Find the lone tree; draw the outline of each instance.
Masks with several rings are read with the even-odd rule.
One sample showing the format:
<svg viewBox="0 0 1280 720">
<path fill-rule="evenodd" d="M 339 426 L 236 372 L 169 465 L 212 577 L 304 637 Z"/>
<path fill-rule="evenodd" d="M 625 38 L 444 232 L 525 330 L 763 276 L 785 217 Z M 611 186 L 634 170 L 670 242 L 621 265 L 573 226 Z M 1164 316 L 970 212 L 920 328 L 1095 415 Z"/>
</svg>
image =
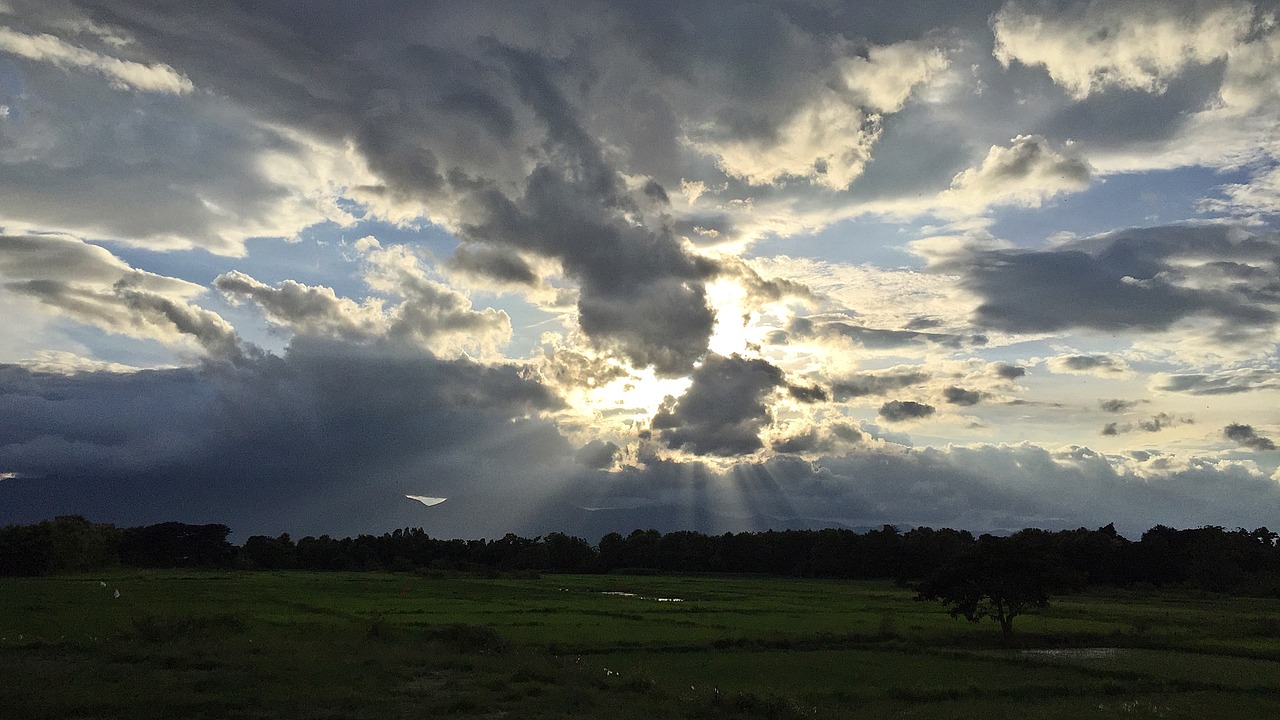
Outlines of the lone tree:
<svg viewBox="0 0 1280 720">
<path fill-rule="evenodd" d="M 942 602 L 952 617 L 962 617 L 975 623 L 986 617 L 1000 623 L 1005 642 L 1012 636 L 1014 618 L 1034 608 L 1041 608 L 1048 605 L 1051 593 L 1069 589 L 1072 584 L 1064 574 L 1054 567 L 1061 567 L 1038 539 L 1036 531 L 1024 532 L 1007 538 L 984 535 L 970 549 L 939 569 L 916 587 L 916 600 Z"/>
</svg>

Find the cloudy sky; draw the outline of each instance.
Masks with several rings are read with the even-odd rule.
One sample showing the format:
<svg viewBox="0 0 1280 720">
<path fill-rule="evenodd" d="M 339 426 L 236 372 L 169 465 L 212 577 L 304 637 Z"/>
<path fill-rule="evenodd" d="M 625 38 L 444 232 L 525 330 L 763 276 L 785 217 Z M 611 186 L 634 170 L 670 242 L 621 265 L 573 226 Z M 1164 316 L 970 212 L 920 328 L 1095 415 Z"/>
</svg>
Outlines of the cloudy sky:
<svg viewBox="0 0 1280 720">
<path fill-rule="evenodd" d="M 667 517 L 672 524 L 892 523 L 984 529 L 1095 526 L 1280 526 L 1280 9 L 1271 1 L 1060 2 L 1012 1 L 557 2 L 0 0 L 0 524 L 74 512 L 105 522 L 225 522 L 240 532 L 350 533 L 413 525 L 447 537 L 570 529 L 583 517 Z"/>
</svg>

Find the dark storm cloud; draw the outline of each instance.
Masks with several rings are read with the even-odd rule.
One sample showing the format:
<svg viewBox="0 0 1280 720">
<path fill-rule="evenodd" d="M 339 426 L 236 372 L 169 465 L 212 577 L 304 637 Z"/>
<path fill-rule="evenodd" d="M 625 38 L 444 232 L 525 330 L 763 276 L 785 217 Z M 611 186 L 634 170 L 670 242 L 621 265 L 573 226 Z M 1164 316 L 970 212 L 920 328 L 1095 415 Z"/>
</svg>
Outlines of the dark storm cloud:
<svg viewBox="0 0 1280 720">
<path fill-rule="evenodd" d="M 1224 66 L 1220 62 L 1205 66 L 1189 68 L 1179 77 L 1173 80 L 1164 92 L 1154 93 L 1137 90 L 1112 90 L 1058 106 L 1035 124 L 1036 129 L 1060 137 L 1068 137 L 1096 148 L 1122 147 L 1136 143 L 1171 140 L 1188 122 L 1187 107 L 1203 107 L 1214 100 L 1222 84 Z"/>
<path fill-rule="evenodd" d="M 774 452 L 786 454 L 795 454 L 811 452 L 819 447 L 819 436 L 817 430 L 811 430 L 805 433 L 775 440 L 771 447 Z"/>
<path fill-rule="evenodd" d="M 934 414 L 936 409 L 932 406 L 912 401 L 903 401 L 895 400 L 884 403 L 880 408 L 877 414 L 891 422 L 898 422 L 923 418 Z"/>
<path fill-rule="evenodd" d="M 611 442 L 596 439 L 578 449 L 574 454 L 574 459 L 579 463 L 589 468 L 598 469 L 606 469 L 612 465 L 620 450 L 618 446 Z"/>
<path fill-rule="evenodd" d="M 949 386 L 942 392 L 947 403 L 964 406 L 970 406 L 978 404 L 982 400 L 983 394 L 979 391 L 975 391 L 969 390 L 955 386 Z"/>
<path fill-rule="evenodd" d="M 1244 447 L 1260 451 L 1268 451 L 1277 449 L 1276 443 L 1268 438 L 1258 435 L 1252 426 L 1243 424 L 1228 424 L 1223 431 L 1226 437 Z"/>
<path fill-rule="evenodd" d="M 1052 369 L 1058 372 L 1091 373 L 1124 373 L 1127 369 L 1124 363 L 1114 358 L 1103 355 L 1073 355 L 1050 359 L 1049 365 Z"/>
<path fill-rule="evenodd" d="M 822 387 L 809 387 L 793 385 L 789 385 L 787 389 L 791 397 L 802 403 L 811 403 L 824 402 L 828 400 L 828 394 Z"/>
<path fill-rule="evenodd" d="M 822 334 L 843 336 L 868 349 L 892 349 L 915 346 L 925 346 L 933 344 L 948 348 L 959 349 L 964 341 L 964 337 L 959 335 L 921 332 L 917 331 L 874 328 L 839 322 L 834 322 L 820 326 Z"/>
<path fill-rule="evenodd" d="M 771 447 L 774 452 L 785 454 L 842 454 L 863 441 L 865 435 L 855 426 L 846 422 L 838 422 L 819 428 L 815 428 L 803 433 L 775 440 Z"/>
<path fill-rule="evenodd" d="M 679 527 L 689 527 L 712 515 L 762 514 L 768 517 L 834 520 L 850 526 L 879 526 L 885 523 L 962 528 L 980 531 L 1034 527 L 1066 529 L 1114 522 L 1126 534 L 1139 534 L 1159 522 L 1187 528 L 1207 524 L 1259 526 L 1273 524 L 1280 491 L 1273 480 L 1251 468 L 1210 458 L 1186 462 L 1156 453 L 1142 452 L 1136 461 L 1114 459 L 1082 447 L 1056 453 L 1030 445 L 881 450 L 860 446 L 816 459 L 800 457 L 816 440 L 807 434 L 781 443 L 798 454 L 781 454 L 761 463 L 741 463 L 720 474 L 699 466 L 668 462 L 620 472 L 610 476 L 610 490 L 634 503 L 643 497 L 656 508 L 683 513 Z"/>
<path fill-rule="evenodd" d="M 1112 422 L 1105 425 L 1102 431 L 1102 435 L 1113 436 L 1138 431 L 1150 433 L 1155 433 L 1177 425 L 1187 425 L 1195 422 L 1192 418 L 1179 416 L 1169 413 L 1161 412 L 1147 419 L 1133 423 L 1124 423 Z"/>
<path fill-rule="evenodd" d="M 449 268 L 470 275 L 504 284 L 533 286 L 539 281 L 539 277 L 525 260 L 517 255 L 484 245 L 473 244 L 458 247 L 446 263 Z"/>
<path fill-rule="evenodd" d="M 419 216 L 437 205 L 448 209 L 442 219 L 466 241 L 554 258 L 580 286 L 579 317 L 583 331 L 597 344 L 667 375 L 682 374 L 704 353 L 714 318 L 702 284 L 716 272 L 713 264 L 689 254 L 662 217 L 640 217 L 637 201 L 601 148 L 598 134 L 582 124 L 584 93 L 618 47 L 599 36 L 570 56 L 551 50 L 573 35 L 575 27 L 607 30 L 615 10 L 589 2 L 576 9 L 552 8 L 568 25 L 547 24 L 541 10 L 523 19 L 520 10 L 480 7 L 462 14 L 450 3 L 390 2 L 371 12 L 361 3 L 329 2 L 325 12 L 301 12 L 288 5 L 194 7 L 147 2 L 105 1 L 83 3 L 97 22 L 123 29 L 156 56 L 187 73 L 197 87 L 221 94 L 255 118 L 299 128 L 337 145 L 351 141 L 380 183 L 351 190 L 357 198 Z M 458 263 L 518 283 L 530 276 L 512 257 L 478 256 L 468 249 Z M 657 180 L 639 193 L 649 203 L 666 195 Z M 377 51 L 337 52 L 376 38 Z"/>
<path fill-rule="evenodd" d="M 468 191 L 476 219 L 463 225 L 462 235 L 487 242 L 527 248 L 561 261 L 567 271 L 580 281 L 579 322 L 585 333 L 600 345 L 614 349 L 640 366 L 651 365 L 661 374 L 682 375 L 705 351 L 715 317 L 707 303 L 703 282 L 716 272 L 713 263 L 688 255 L 668 228 L 648 229 L 627 221 L 625 215 L 636 207 L 624 190 L 619 174 L 605 162 L 598 146 L 575 120 L 575 110 L 549 76 L 551 69 L 542 57 L 503 48 L 499 53 L 509 64 L 523 98 L 546 124 L 552 156 L 531 173 L 521 198 L 507 198 L 492 182 L 469 180 L 452 184 Z"/>
<path fill-rule="evenodd" d="M 763 446 L 758 434 L 771 420 L 767 397 L 776 389 L 786 384 L 782 371 L 763 359 L 748 359 L 735 355 L 727 357 L 712 354 L 691 374 L 692 383 L 684 395 L 667 403 L 654 415 L 651 425 L 669 448 L 684 449 L 695 454 L 728 456 L 752 453 Z"/>
<path fill-rule="evenodd" d="M 680 240 L 734 235 L 734 220 L 706 207 L 684 208 L 675 190 L 685 178 L 746 191 L 716 146 L 781 148 L 792 122 L 824 97 L 848 104 L 846 116 L 868 113 L 867 141 L 905 142 L 923 133 L 949 138 L 950 125 L 904 119 L 905 137 L 881 117 L 906 99 L 876 98 L 919 68 L 942 59 L 937 47 L 957 44 L 929 34 L 944 17 L 967 23 L 956 36 L 977 35 L 986 55 L 994 2 L 977 11 L 918 5 L 887 23 L 881 12 L 861 8 L 704 2 L 685 5 L 581 2 L 535 6 L 476 5 L 464 11 L 447 2 L 385 2 L 372 11 L 362 2 L 330 2 L 308 13 L 291 4 L 193 6 L 148 0 L 86 0 L 79 4 L 96 22 L 126 31 L 140 52 L 176 71 L 256 126 L 284 126 L 341 148 L 349 143 L 376 177 L 349 194 L 395 216 L 432 217 L 467 241 L 511 255 L 462 253 L 456 264 L 514 284 L 534 282 L 515 252 L 554 259 L 580 287 L 578 320 L 591 341 L 664 375 L 684 374 L 705 352 L 714 319 L 703 286 L 718 270 Z M 1130 273 L 1097 251 L 1059 249 L 1044 252 L 986 251 L 957 262 L 966 286 L 984 299 L 976 319 L 992 328 L 1035 332 L 1073 327 L 1161 329 L 1188 315 L 1208 315 L 1240 328 L 1273 322 L 1273 311 L 1253 300 L 1264 288 L 1199 289 L 1179 284 L 1159 271 Z M 835 322 L 823 330 L 871 349 L 981 345 L 983 337 Z M 987 169 L 997 180 L 1022 179 L 1047 156 L 1044 151 L 1006 154 Z M 1089 176 L 1081 160 L 1051 166 L 1076 183 Z M 929 176 L 950 179 L 972 159 L 954 157 Z M 873 43 L 900 43 L 898 60 L 879 62 Z M 760 187 L 759 198 L 797 191 Z M 251 166 L 256 155 L 223 153 Z M 795 187 L 822 183 L 818 173 Z M 820 137 L 794 151 L 804 156 Z"/>
<path fill-rule="evenodd" d="M 521 378 L 514 367 L 485 367 L 466 361 L 447 362 L 395 350 L 295 341 L 286 357 L 264 356 L 244 363 L 120 374 L 86 373 L 68 376 L 37 373 L 15 366 L 0 366 L 0 466 L 21 480 L 0 483 L 0 522 L 29 521 L 61 513 L 85 513 L 104 520 L 131 523 L 180 519 L 228 522 L 240 531 L 296 528 L 329 532 L 379 528 L 394 518 L 404 493 L 444 496 L 501 487 L 514 496 L 539 486 L 540 469 L 573 453 L 550 423 L 524 418 L 559 403 L 544 387 Z M 521 483 L 512 486 L 511 467 L 522 467 Z"/>
<path fill-rule="evenodd" d="M 1026 368 L 1024 367 L 1011 365 L 1003 363 L 997 363 L 993 369 L 994 374 L 1002 379 L 1011 381 L 1026 376 Z"/>
<path fill-rule="evenodd" d="M 1220 226 L 1171 226 L 1125 230 L 1067 243 L 1054 249 L 1040 251 L 970 248 L 934 259 L 936 268 L 961 275 L 961 284 L 981 298 L 974 320 L 982 325 L 1012 332 L 1050 332 L 1079 327 L 1107 331 L 1161 331 L 1188 317 L 1208 317 L 1219 321 L 1218 338 L 1241 341 L 1251 329 L 1273 327 L 1280 302 L 1262 292 L 1271 280 L 1264 274 L 1237 273 L 1226 282 L 1216 263 L 1226 261 L 1274 274 L 1280 243 L 1275 235 L 1242 235 L 1240 231 Z"/>
<path fill-rule="evenodd" d="M 661 184 L 654 180 L 650 179 L 643 187 L 644 194 L 650 198 L 663 204 L 669 204 L 670 200 L 665 190 Z"/>
<path fill-rule="evenodd" d="M 1210 373 L 1170 375 L 1159 375 L 1153 378 L 1152 386 L 1157 390 L 1164 392 L 1184 393 L 1194 395 L 1226 395 L 1280 388 L 1280 375 L 1271 369 L 1253 368 L 1243 368 Z"/>
<path fill-rule="evenodd" d="M 979 335 L 967 336 L 948 333 L 934 333 L 913 330 L 869 327 L 850 322 L 845 315 L 818 315 L 807 317 L 797 317 L 788 325 L 787 332 L 796 337 L 845 338 L 869 350 L 892 350 L 902 348 L 924 348 L 934 346 L 950 349 L 959 349 L 967 344 L 974 345 L 985 345 L 986 337 Z"/>
<path fill-rule="evenodd" d="M 1133 408 L 1143 401 L 1132 401 L 1120 399 L 1110 399 L 1108 400 L 1099 400 L 1099 406 L 1103 411 L 1111 413 L 1121 413 Z"/>
<path fill-rule="evenodd" d="M 579 321 L 583 330 L 599 344 L 613 348 L 639 366 L 652 365 L 660 374 L 682 374 L 704 353 L 715 317 L 706 300 L 704 281 L 716 272 L 713 264 L 686 255 L 669 231 L 654 232 L 625 223 L 620 216 L 601 216 L 598 203 L 576 181 L 548 168 L 541 168 L 530 177 L 525 197 L 516 203 L 493 190 L 478 193 L 485 203 L 484 220 L 465 228 L 464 234 L 490 243 L 522 246 L 561 260 L 567 270 L 580 280 Z"/>
<path fill-rule="evenodd" d="M 1144 476 L 1142 469 L 1113 461 L 1083 447 L 1056 454 L 1034 446 L 1004 447 L 986 445 L 945 450 L 930 448 L 899 454 L 870 452 L 824 459 L 812 464 L 773 462 L 769 466 L 798 512 L 813 513 L 824 506 L 828 511 L 819 517 L 856 518 L 855 524 L 894 522 L 979 529 L 1098 525 L 1095 519 L 1107 518 L 1129 532 L 1140 532 L 1165 519 L 1188 527 L 1219 521 L 1230 526 L 1248 520 L 1266 524 L 1280 498 L 1280 490 L 1266 476 L 1238 466 L 1218 466 L 1211 459 L 1162 472 L 1159 477 Z M 1160 457 L 1146 462 L 1147 469 L 1160 466 Z"/>
<path fill-rule="evenodd" d="M 1178 417 L 1171 414 L 1161 412 L 1145 421 L 1140 421 L 1137 425 L 1139 429 L 1145 432 L 1158 432 L 1168 427 L 1178 424 L 1192 424 L 1194 421 L 1189 418 Z"/>
<path fill-rule="evenodd" d="M 843 401 L 859 397 L 885 395 L 903 388 L 921 384 L 931 379 L 929 374 L 915 369 L 898 369 L 885 372 L 861 374 L 839 379 L 831 385 L 835 401 Z"/>
</svg>

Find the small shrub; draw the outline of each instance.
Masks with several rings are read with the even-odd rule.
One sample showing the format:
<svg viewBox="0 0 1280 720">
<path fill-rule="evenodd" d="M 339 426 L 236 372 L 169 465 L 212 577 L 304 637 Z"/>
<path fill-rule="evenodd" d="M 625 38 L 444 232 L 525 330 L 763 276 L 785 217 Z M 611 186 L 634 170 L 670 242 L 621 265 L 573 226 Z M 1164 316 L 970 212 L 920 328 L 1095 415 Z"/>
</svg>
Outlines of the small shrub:
<svg viewBox="0 0 1280 720">
<path fill-rule="evenodd" d="M 408 573 L 417 570 L 417 565 L 407 558 L 400 556 L 396 556 L 392 561 L 390 565 L 387 569 L 391 572 L 396 573 Z"/>
<path fill-rule="evenodd" d="M 424 633 L 426 639 L 437 642 L 459 652 L 485 654 L 501 654 L 510 649 L 510 643 L 496 631 L 492 627 L 462 623 L 455 623 L 427 629 Z"/>
<path fill-rule="evenodd" d="M 370 620 L 366 630 L 367 637 L 379 640 L 392 640 L 397 634 L 396 629 L 393 625 L 385 619 L 382 613 L 376 613 Z"/>
<path fill-rule="evenodd" d="M 1256 637 L 1271 638 L 1280 638 L 1280 618 L 1270 617 L 1257 618 L 1253 626 L 1251 634 Z"/>
<path fill-rule="evenodd" d="M 445 709 L 445 713 L 454 715 L 473 714 L 479 712 L 482 708 L 479 702 L 474 698 L 467 696 L 463 696 L 452 699 L 447 705 Z"/>
<path fill-rule="evenodd" d="M 522 664 L 511 674 L 511 682 L 530 682 L 546 684 L 553 684 L 557 681 L 555 675 L 543 668 L 538 667 L 531 664 Z"/>
<path fill-rule="evenodd" d="M 897 626 L 896 617 L 891 613 L 885 613 L 880 618 L 877 630 L 877 636 L 882 639 L 894 639 L 900 636 Z"/>
<path fill-rule="evenodd" d="M 1149 614 L 1145 614 L 1134 617 L 1127 622 L 1135 635 L 1144 635 L 1158 625 L 1160 621 L 1158 617 Z"/>
<path fill-rule="evenodd" d="M 193 615 L 178 617 L 164 617 L 147 614 L 134 617 L 131 621 L 132 636 L 144 642 L 151 643 L 188 639 L 195 637 L 207 638 L 228 636 L 242 633 L 245 628 L 242 620 L 234 615 L 223 613 L 207 615 Z"/>
<path fill-rule="evenodd" d="M 656 684 L 653 679 L 647 677 L 637 676 L 629 677 L 619 684 L 619 688 L 626 691 L 641 694 L 647 694 L 652 692 L 656 689 Z"/>
<path fill-rule="evenodd" d="M 773 695 L 763 695 L 747 692 L 726 696 L 716 695 L 710 704 L 702 708 L 702 713 L 694 713 L 699 717 L 714 718 L 725 717 L 732 718 L 736 717 L 767 718 L 771 720 L 785 720 L 807 716 L 787 699 Z"/>
</svg>

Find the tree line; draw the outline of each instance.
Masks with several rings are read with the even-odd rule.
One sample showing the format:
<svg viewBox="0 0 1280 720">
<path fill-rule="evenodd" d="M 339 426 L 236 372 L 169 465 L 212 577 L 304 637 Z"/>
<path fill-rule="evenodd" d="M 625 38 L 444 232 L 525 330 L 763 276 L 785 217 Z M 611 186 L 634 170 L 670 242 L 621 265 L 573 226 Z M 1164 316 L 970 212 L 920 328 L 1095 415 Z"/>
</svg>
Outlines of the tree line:
<svg viewBox="0 0 1280 720">
<path fill-rule="evenodd" d="M 1156 525 L 1134 542 L 1117 533 L 1113 525 L 1098 528 L 1055 531 L 1025 529 L 1008 536 L 974 535 L 966 530 L 916 528 L 904 532 L 890 525 L 861 533 L 844 529 L 766 531 L 709 535 L 693 531 L 608 533 L 595 544 L 559 532 L 527 539 L 510 533 L 499 539 L 433 539 L 421 528 L 400 528 L 385 534 L 338 538 L 254 535 L 238 546 L 227 540 L 232 530 L 221 524 L 194 525 L 175 522 L 128 528 L 91 522 L 80 516 L 62 516 L 35 524 L 0 527 L 0 575 L 11 576 L 91 571 L 110 567 L 246 569 L 336 571 L 469 571 L 739 573 L 818 578 L 890 579 L 911 585 L 957 573 L 972 575 L 991 568 L 1035 568 L 1055 591 L 1101 585 L 1122 586 L 1141 584 L 1198 588 L 1209 591 L 1280 597 L 1280 544 L 1268 528 L 1228 530 L 1217 525 L 1182 530 Z"/>
</svg>

